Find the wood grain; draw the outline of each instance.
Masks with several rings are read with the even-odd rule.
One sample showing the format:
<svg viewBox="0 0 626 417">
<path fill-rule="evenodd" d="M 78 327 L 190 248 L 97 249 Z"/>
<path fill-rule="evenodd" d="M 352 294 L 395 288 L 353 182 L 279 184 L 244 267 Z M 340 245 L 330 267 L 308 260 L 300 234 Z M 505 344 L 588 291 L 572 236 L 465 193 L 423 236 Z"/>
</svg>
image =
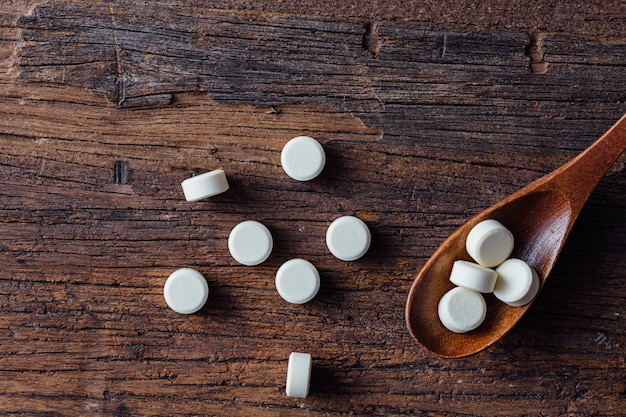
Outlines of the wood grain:
<svg viewBox="0 0 626 417">
<path fill-rule="evenodd" d="M 0 323 L 0 414 L 32 416 L 298 415 L 545 416 L 621 416 L 626 395 L 624 301 L 626 179 L 622 159 L 599 186 L 584 209 L 545 290 L 524 319 L 503 341 L 475 356 L 460 360 L 443 360 L 420 349 L 404 327 L 404 303 L 416 272 L 448 234 L 472 215 L 562 164 L 597 138 L 626 111 L 626 35 L 615 24 L 626 15 L 619 7 L 610 13 L 608 40 L 591 19 L 579 27 L 552 31 L 540 24 L 499 25 L 482 7 L 472 11 L 476 24 L 462 25 L 459 18 L 407 11 L 405 19 L 363 10 L 351 15 L 340 8 L 237 2 L 181 5 L 163 1 L 140 5 L 124 2 L 14 1 L 0 9 Z M 161 293 L 166 277 L 183 265 L 195 268 L 207 276 L 212 293 L 201 313 L 184 317 L 167 309 Z M 322 140 L 328 157 L 327 167 L 317 180 L 300 184 L 285 176 L 280 166 L 280 150 L 288 138 L 305 133 Z M 370 226 L 374 246 L 360 262 L 345 263 L 332 257 L 323 243 L 326 229 L 335 216 L 356 214 Z M 292 257 L 305 257 L 320 269 L 323 287 L 313 302 L 300 306 L 288 305 L 276 293 L 273 282 L 276 268 Z M 228 256 L 226 240 L 231 227 L 245 219 L 261 220 L 272 230 L 276 248 L 267 263 L 245 268 Z M 228 193 L 200 203 L 185 203 L 179 183 L 188 176 L 215 168 L 225 168 L 232 186 Z M 314 367 L 310 398 L 298 401 L 284 395 L 287 359 L 291 351 L 312 352 Z M 596 16 L 591 5 L 581 15 Z"/>
</svg>

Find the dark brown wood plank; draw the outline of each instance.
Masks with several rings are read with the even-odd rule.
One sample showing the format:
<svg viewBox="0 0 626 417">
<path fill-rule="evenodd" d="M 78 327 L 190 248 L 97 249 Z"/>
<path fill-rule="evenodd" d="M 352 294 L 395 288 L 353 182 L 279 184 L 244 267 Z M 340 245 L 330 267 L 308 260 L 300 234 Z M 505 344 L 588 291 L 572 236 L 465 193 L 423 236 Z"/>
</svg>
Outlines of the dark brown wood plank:
<svg viewBox="0 0 626 417">
<path fill-rule="evenodd" d="M 15 1 L 0 11 L 0 374 L 0 413 L 8 415 L 100 416 L 237 415 L 606 416 L 622 416 L 626 392 L 624 300 L 626 178 L 623 159 L 601 183 L 584 210 L 547 287 L 523 321 L 505 339 L 483 353 L 460 360 L 442 360 L 419 349 L 404 327 L 404 303 L 414 274 L 441 241 L 465 219 L 576 155 L 626 111 L 626 41 L 618 23 L 626 14 L 588 6 L 547 26 L 549 2 L 531 2 L 527 22 L 514 21 L 517 11 L 505 12 L 498 24 L 493 13 L 505 10 L 500 2 L 481 3 L 464 22 L 458 9 L 421 11 L 394 2 L 349 14 L 343 6 L 238 1 L 188 5 L 52 1 L 42 4 Z M 161 291 L 169 272 L 186 265 L 205 273 L 211 288 L 209 303 L 200 313 L 183 317 L 166 308 Z M 322 290 L 311 303 L 298 307 L 284 302 L 274 290 L 273 275 L 283 261 L 296 256 L 310 259 L 322 273 Z M 320 178 L 306 184 L 292 181 L 280 169 L 280 149 L 288 139 L 299 134 L 309 134 L 323 141 L 329 161 Z M 275 236 L 275 251 L 265 264 L 251 268 L 238 265 L 227 253 L 226 238 L 234 224 L 249 218 L 264 221 Z M 360 262 L 346 263 L 333 258 L 323 244 L 329 221 L 346 213 L 363 218 L 373 233 L 373 248 Z M 184 201 L 179 183 L 189 175 L 220 167 L 225 168 L 233 188 L 212 200 L 191 204 Z M 303 401 L 284 395 L 287 356 L 296 349 L 315 356 L 311 396 Z"/>
</svg>

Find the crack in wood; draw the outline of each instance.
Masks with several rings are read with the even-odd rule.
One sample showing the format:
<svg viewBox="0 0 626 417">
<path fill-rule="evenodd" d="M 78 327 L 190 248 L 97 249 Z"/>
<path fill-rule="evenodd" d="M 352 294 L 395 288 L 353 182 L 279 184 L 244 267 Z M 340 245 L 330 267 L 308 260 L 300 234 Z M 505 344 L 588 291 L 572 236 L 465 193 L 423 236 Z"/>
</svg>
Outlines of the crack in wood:
<svg viewBox="0 0 626 417">
<path fill-rule="evenodd" d="M 116 413 L 116 417 L 125 417 L 130 416 L 128 409 L 125 404 L 121 403 L 118 407 Z"/>
<path fill-rule="evenodd" d="M 532 74 L 545 74 L 548 69 L 548 64 L 545 60 L 544 41 L 544 35 L 540 33 L 534 33 L 530 35 L 530 41 L 525 51 L 525 55 L 530 59 L 529 68 Z"/>
<path fill-rule="evenodd" d="M 380 54 L 384 41 L 378 34 L 378 22 L 370 22 L 365 25 L 365 31 L 363 37 L 362 44 L 363 50 L 367 52 L 372 58 L 377 59 L 379 58 Z"/>
<path fill-rule="evenodd" d="M 126 97 L 118 102 L 118 107 L 123 108 L 148 108 L 164 106 L 171 104 L 174 98 L 172 94 L 166 93 L 161 94 L 155 94 L 133 97 Z"/>
<path fill-rule="evenodd" d="M 116 27 L 117 27 L 115 15 L 113 8 L 113 3 L 108 3 L 108 10 L 111 21 L 111 24 L 113 36 L 115 57 L 115 86 L 113 98 L 114 102 L 116 102 L 118 106 L 122 106 L 126 99 L 126 84 L 125 75 L 123 71 L 121 55 L 121 50 Z"/>
<path fill-rule="evenodd" d="M 130 175 L 131 171 L 128 162 L 119 160 L 115 161 L 113 170 L 114 172 L 113 183 L 120 185 L 127 184 L 130 180 Z"/>
<path fill-rule="evenodd" d="M 441 52 L 440 59 L 442 60 L 445 58 L 447 49 L 447 35 L 445 32 L 442 37 L 441 48 Z"/>
</svg>

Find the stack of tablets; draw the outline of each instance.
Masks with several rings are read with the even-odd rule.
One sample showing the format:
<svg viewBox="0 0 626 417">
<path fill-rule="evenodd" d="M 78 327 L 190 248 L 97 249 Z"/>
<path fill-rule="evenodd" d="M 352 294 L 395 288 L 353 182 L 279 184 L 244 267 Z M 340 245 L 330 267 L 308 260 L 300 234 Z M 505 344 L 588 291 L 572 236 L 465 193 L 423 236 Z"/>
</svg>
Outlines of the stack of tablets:
<svg viewBox="0 0 626 417">
<path fill-rule="evenodd" d="M 482 293 L 492 293 L 501 301 L 512 306 L 522 306 L 533 300 L 539 290 L 539 277 L 535 270 L 523 261 L 515 258 L 509 258 L 514 246 L 514 237 L 506 227 L 496 220 L 488 219 L 477 224 L 469 233 L 466 242 L 466 250 L 476 263 L 460 260 L 454 261 L 449 280 L 457 286 L 443 295 L 438 305 L 438 312 L 441 323 L 449 330 L 456 333 L 464 333 L 475 329 L 485 320 L 487 308 Z"/>
</svg>

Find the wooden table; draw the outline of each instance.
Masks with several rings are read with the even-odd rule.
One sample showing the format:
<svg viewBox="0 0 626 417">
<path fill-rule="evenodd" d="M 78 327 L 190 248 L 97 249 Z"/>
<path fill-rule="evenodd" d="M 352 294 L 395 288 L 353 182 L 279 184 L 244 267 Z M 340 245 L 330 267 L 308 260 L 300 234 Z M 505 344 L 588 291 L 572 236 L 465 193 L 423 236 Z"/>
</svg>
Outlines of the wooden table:
<svg viewBox="0 0 626 417">
<path fill-rule="evenodd" d="M 207 2 L 124 2 L 12 0 L 0 6 L 0 414 L 27 416 L 174 416 L 208 415 L 293 416 L 626 416 L 626 214 L 626 179 L 623 156 L 601 183 L 586 206 L 546 287 L 520 324 L 501 341 L 479 354 L 458 360 L 440 359 L 417 346 L 406 329 L 403 313 L 408 290 L 419 268 L 448 234 L 473 215 L 565 162 L 589 145 L 626 111 L 626 8 L 621 0 L 588 5 L 538 0 L 511 6 L 499 1 L 404 4 L 398 1 L 327 5 L 317 2 L 223 1 Z M 179 267 L 194 267 L 208 278 L 211 293 L 206 307 L 194 315 L 180 315 L 166 307 L 162 293 L 166 277 Z M 273 282 L 277 267 L 294 256 L 311 260 L 323 276 L 320 294 L 309 304 L 291 305 L 279 298 Z M 273 232 L 275 247 L 269 260 L 257 267 L 241 266 L 229 256 L 226 243 L 231 227 L 246 219 L 260 220 Z M 328 162 L 321 176 L 311 182 L 294 182 L 280 168 L 280 152 L 287 139 L 304 133 L 323 142 Z M 351 214 L 364 220 L 373 234 L 373 246 L 361 261 L 341 262 L 327 251 L 324 234 L 332 219 Z M 185 202 L 180 184 L 185 177 L 223 167 L 232 186 L 227 193 L 196 203 Z M 291 351 L 311 352 L 314 364 L 309 398 L 299 400 L 285 396 L 287 359 Z"/>
</svg>

